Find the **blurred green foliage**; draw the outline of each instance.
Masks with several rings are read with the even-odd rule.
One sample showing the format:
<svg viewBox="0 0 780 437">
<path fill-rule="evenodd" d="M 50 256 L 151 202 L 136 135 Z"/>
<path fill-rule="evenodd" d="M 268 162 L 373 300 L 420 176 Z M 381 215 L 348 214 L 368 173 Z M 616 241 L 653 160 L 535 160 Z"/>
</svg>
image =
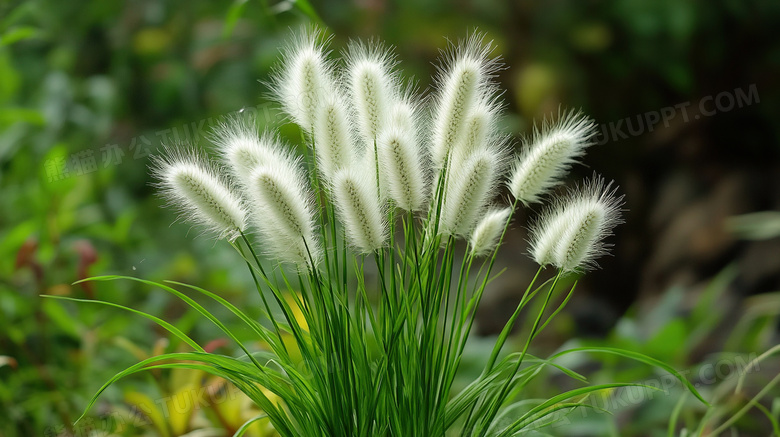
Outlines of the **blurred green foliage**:
<svg viewBox="0 0 780 437">
<path fill-rule="evenodd" d="M 362 0 L 357 2 L 246 0 L 223 2 L 167 0 L 86 1 L 0 1 L 0 436 L 58 435 L 67 432 L 92 393 L 115 372 L 149 353 L 176 350 L 180 345 L 143 319 L 99 306 L 65 304 L 39 298 L 42 293 L 102 299 L 157 314 L 204 343 L 218 338 L 218 332 L 166 295 L 118 281 L 95 286 L 70 284 L 89 275 L 109 273 L 188 282 L 216 291 L 252 312 L 253 298 L 242 294 L 250 282 L 230 249 L 198 237 L 162 208 L 147 175 L 148 155 L 166 142 L 185 142 L 208 147 L 207 133 L 222 117 L 240 110 L 257 111 L 262 121 L 289 133 L 275 106 L 268 104 L 263 83 L 290 28 L 317 21 L 334 32 L 334 47 L 343 47 L 350 38 L 377 36 L 396 47 L 405 75 L 423 78 L 418 87 L 425 91 L 436 68 L 430 64 L 447 39 L 456 39 L 476 28 L 487 33 L 511 68 L 500 73 L 510 111 L 504 123 L 510 132 L 528 133 L 533 119 L 557 110 L 559 103 L 582 108 L 603 122 L 758 82 L 762 105 L 750 109 L 750 130 L 739 112 L 722 116 L 718 144 L 739 144 L 745 156 L 778 156 L 778 94 L 780 2 L 753 0 L 682 1 L 672 0 L 567 1 L 435 0 Z M 689 317 L 671 315 L 684 290 L 669 290 L 649 327 L 637 326 L 628 316 L 601 344 L 633 348 L 686 369 L 702 359 L 690 353 L 722 314 L 708 310 L 723 289 L 717 276 Z M 95 427 L 129 435 L 178 434 L 198 428 L 234 429 L 235 424 L 206 409 L 182 429 L 163 431 L 140 419 L 138 427 L 104 421 L 115 411 L 135 420 L 145 415 L 133 413 L 127 393 L 153 400 L 167 397 L 180 386 L 169 374 L 153 374 L 110 388 L 93 414 Z M 744 353 L 760 351 L 775 315 L 763 301 L 725 347 Z M 633 140 L 593 150 L 608 174 L 617 175 L 643 159 Z M 625 369 L 606 359 L 597 378 L 642 379 L 646 369 Z M 638 422 L 619 435 L 642 435 L 642 424 L 664 422 L 657 414 L 650 422 Z M 229 355 L 235 350 L 217 343 Z"/>
</svg>

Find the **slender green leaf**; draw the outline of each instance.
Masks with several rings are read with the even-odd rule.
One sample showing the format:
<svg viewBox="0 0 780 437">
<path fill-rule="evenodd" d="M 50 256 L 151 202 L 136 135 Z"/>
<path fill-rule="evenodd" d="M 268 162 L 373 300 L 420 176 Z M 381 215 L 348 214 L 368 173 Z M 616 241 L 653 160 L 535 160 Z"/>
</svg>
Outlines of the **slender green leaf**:
<svg viewBox="0 0 780 437">
<path fill-rule="evenodd" d="M 606 353 L 620 356 L 644 363 L 653 366 L 660 368 L 676 377 L 680 382 L 686 386 L 691 393 L 707 406 L 712 406 L 709 402 L 705 400 L 692 384 L 679 372 L 671 366 L 659 360 L 637 352 L 617 348 L 603 347 L 579 347 L 557 353 L 548 359 L 553 360 L 559 357 L 573 353 L 581 352 L 598 353 Z"/>
<path fill-rule="evenodd" d="M 233 435 L 233 437 L 239 437 L 243 436 L 246 431 L 248 431 L 249 427 L 256 422 L 260 421 L 260 420 L 268 418 L 268 414 L 261 414 L 250 419 L 241 426 Z"/>
<path fill-rule="evenodd" d="M 73 298 L 64 296 L 42 295 L 42 297 L 47 298 L 71 301 L 76 302 L 97 304 L 119 308 L 142 316 L 153 321 L 186 343 L 194 349 L 201 352 L 204 352 L 203 348 L 173 325 L 159 318 L 141 311 L 110 302 L 95 300 Z"/>
</svg>

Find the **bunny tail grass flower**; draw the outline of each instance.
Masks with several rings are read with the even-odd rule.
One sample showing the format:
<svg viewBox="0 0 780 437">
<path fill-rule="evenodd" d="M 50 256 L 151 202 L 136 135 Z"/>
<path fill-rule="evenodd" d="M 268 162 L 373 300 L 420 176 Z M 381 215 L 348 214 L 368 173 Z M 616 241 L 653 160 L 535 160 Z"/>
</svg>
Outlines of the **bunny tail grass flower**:
<svg viewBox="0 0 780 437">
<path fill-rule="evenodd" d="M 511 207 L 487 212 L 477 225 L 471 237 L 470 242 L 471 252 L 472 256 L 477 257 L 489 255 L 497 246 L 512 211 Z"/>
<path fill-rule="evenodd" d="M 464 367 L 482 301 L 497 275 L 499 248 L 517 203 L 532 201 L 580 155 L 592 133 L 592 122 L 578 114 L 567 114 L 564 121 L 543 130 L 514 171 L 512 207 L 492 206 L 509 171 L 508 137 L 499 131 L 497 121 L 503 108 L 493 77 L 498 64 L 480 35 L 473 35 L 445 52 L 431 100 L 415 94 L 394 72 L 395 59 L 382 45 L 353 43 L 345 60 L 327 61 L 320 33 L 313 29 L 300 34 L 282 56 L 283 65 L 270 82 L 276 96 L 303 133 L 299 146 L 311 146 L 315 159 L 303 158 L 275 135 L 255 132 L 256 124 L 237 118 L 226 121 L 212 137 L 227 165 L 218 168 L 198 153 L 171 151 L 155 159 L 154 173 L 164 194 L 186 219 L 201 223 L 221 237 L 231 238 L 237 262 L 246 263 L 258 299 L 241 299 L 248 305 L 235 305 L 218 293 L 181 283 L 161 284 L 133 277 L 126 278 L 171 294 L 218 328 L 217 335 L 230 339 L 231 354 L 215 353 L 170 321 L 139 310 L 118 306 L 152 320 L 182 342 L 181 350 L 152 357 L 117 373 L 89 400 L 88 411 L 109 385 L 137 371 L 162 367 L 208 373 L 237 387 L 261 414 L 240 425 L 238 433 L 265 418 L 279 437 L 384 436 L 422 437 L 527 435 L 555 422 L 559 413 L 589 407 L 586 397 L 640 384 L 620 383 L 591 384 L 561 363 L 554 366 L 576 380 L 540 399 L 523 389 L 544 382 L 535 379 L 551 362 L 528 355 L 529 346 L 569 301 L 577 284 L 559 280 L 565 272 L 588 270 L 609 247 L 604 241 L 618 222 L 623 200 L 597 176 L 555 203 L 531 229 L 531 254 L 541 265 L 479 369 Z M 678 372 L 641 353 L 613 349 L 607 352 L 673 373 L 706 405 L 694 386 Z M 543 265 L 559 266 L 554 279 L 540 283 Z M 575 348 L 554 355 L 550 361 L 572 352 L 604 352 L 604 348 Z M 509 336 L 522 323 L 524 341 L 511 341 Z M 507 351 L 507 341 L 523 348 Z M 249 238 L 247 228 L 257 232 L 257 238 Z"/>
<path fill-rule="evenodd" d="M 161 195 L 167 200 L 168 204 L 178 209 L 180 218 L 202 226 L 214 233 L 220 238 L 226 238 L 232 242 L 246 227 L 246 210 L 235 190 L 220 174 L 220 170 L 194 151 L 167 148 L 165 154 L 155 156 L 152 165 L 152 174 L 159 181 L 158 186 L 161 190 Z"/>
<path fill-rule="evenodd" d="M 483 36 L 474 33 L 463 44 L 452 47 L 445 55 L 445 59 L 439 68 L 432 110 L 432 132 L 431 155 L 434 167 L 441 168 L 452 148 L 460 142 L 464 142 L 466 119 L 477 105 L 495 93 L 495 86 L 492 82 L 493 75 L 500 65 L 498 59 L 488 58 L 492 48 L 492 44 L 483 44 Z"/>
<path fill-rule="evenodd" d="M 312 195 L 307 189 L 306 179 L 298 167 L 299 162 L 289 157 L 285 165 L 261 166 L 254 169 L 250 177 L 250 182 L 247 186 L 247 193 L 253 208 L 252 218 L 260 232 L 267 247 L 266 252 L 280 261 L 303 265 L 316 265 L 321 257 L 321 248 L 315 233 L 315 224 Z"/>
<path fill-rule="evenodd" d="M 491 147 L 503 151 L 508 149 L 510 136 L 499 134 L 497 124 L 502 108 L 500 103 L 495 100 L 481 99 L 469 112 L 464 119 L 463 131 L 460 139 L 450 152 L 449 169 L 459 168 L 465 159 L 477 150 L 483 150 Z"/>
<path fill-rule="evenodd" d="M 318 107 L 337 87 L 333 75 L 333 65 L 328 59 L 324 48 L 328 40 L 317 30 L 304 30 L 283 52 L 282 57 L 281 68 L 275 71 L 269 85 L 273 96 L 281 105 L 283 110 L 306 132 L 311 132 Z"/>
<path fill-rule="evenodd" d="M 387 238 L 387 226 L 381 204 L 376 192 L 376 180 L 371 168 L 361 167 L 359 168 L 349 168 L 340 170 L 334 175 L 331 188 L 333 199 L 338 210 L 341 221 L 345 228 L 346 236 L 351 245 L 362 253 L 371 253 L 383 247 Z"/>
<path fill-rule="evenodd" d="M 353 42 L 349 47 L 345 56 L 346 64 L 343 80 L 347 87 L 356 119 L 358 130 L 365 148 L 373 148 L 378 135 L 387 119 L 390 106 L 397 96 L 399 89 L 397 73 L 392 71 L 396 63 L 391 53 L 382 44 Z"/>
<path fill-rule="evenodd" d="M 454 168 L 448 179 L 439 225 L 439 233 L 445 235 L 468 235 L 487 203 L 495 194 L 496 182 L 500 174 L 504 159 L 502 149 L 489 148 L 476 151 L 462 162 L 459 168 Z"/>
<path fill-rule="evenodd" d="M 586 271 L 597 267 L 596 258 L 606 254 L 609 246 L 602 241 L 611 234 L 615 226 L 621 223 L 620 212 L 623 202 L 623 196 L 616 197 L 616 188 L 612 188 L 612 182 L 606 185 L 603 178 L 595 176 L 580 187 L 572 190 L 554 206 L 542 214 L 531 228 L 530 252 L 534 260 L 542 266 L 550 264 L 565 271 Z"/>
<path fill-rule="evenodd" d="M 457 147 L 464 152 L 467 153 L 479 148 L 483 148 L 490 140 L 496 129 L 496 124 L 501 108 L 499 104 L 495 101 L 489 101 L 484 99 L 474 106 L 465 118 L 463 127 L 464 133 L 462 137 L 461 142 Z"/>
<path fill-rule="evenodd" d="M 551 126 L 545 122 L 541 131 L 535 130 L 531 144 L 526 144 L 515 164 L 508 185 L 510 191 L 515 198 L 527 205 L 539 201 L 542 194 L 557 184 L 576 160 L 584 154 L 586 148 L 592 144 L 591 140 L 595 133 L 596 125 L 591 119 L 579 112 L 571 111 L 559 115 L 559 121 Z"/>
<path fill-rule="evenodd" d="M 219 125 L 210 136 L 212 141 L 216 146 L 223 161 L 227 165 L 236 181 L 243 185 L 247 184 L 253 170 L 259 165 L 274 166 L 285 158 L 285 150 L 268 134 L 258 135 L 253 118 L 245 118 L 235 117 Z"/>
<path fill-rule="evenodd" d="M 349 121 L 348 108 L 342 96 L 334 92 L 323 101 L 322 105 L 318 108 L 314 126 L 313 136 L 316 156 L 319 168 L 326 180 L 331 178 L 336 171 L 345 166 L 355 161 L 355 148 Z"/>
<path fill-rule="evenodd" d="M 419 211 L 425 208 L 425 203 L 427 199 L 427 176 L 424 168 L 424 159 L 419 141 L 419 134 L 415 125 L 416 113 L 416 108 L 409 103 L 399 102 L 391 109 L 388 126 L 380 132 L 377 142 L 378 156 L 381 167 L 380 172 L 383 183 L 387 188 L 388 194 L 398 207 L 407 211 Z"/>
</svg>

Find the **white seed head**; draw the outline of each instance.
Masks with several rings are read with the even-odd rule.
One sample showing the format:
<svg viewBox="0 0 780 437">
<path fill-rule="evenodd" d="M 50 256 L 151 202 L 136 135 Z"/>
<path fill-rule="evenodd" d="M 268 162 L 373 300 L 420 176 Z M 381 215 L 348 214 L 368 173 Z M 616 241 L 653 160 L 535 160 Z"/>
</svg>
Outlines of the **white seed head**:
<svg viewBox="0 0 780 437">
<path fill-rule="evenodd" d="M 273 73 L 270 88 L 274 98 L 281 104 L 282 108 L 304 131 L 308 132 L 312 130 L 317 109 L 330 93 L 334 92 L 336 85 L 332 72 L 332 64 L 327 58 L 325 47 L 327 41 L 317 30 L 303 30 L 282 53 L 281 67 Z"/>
<path fill-rule="evenodd" d="M 419 211 L 424 209 L 427 198 L 428 186 L 425 168 L 425 159 L 419 139 L 419 134 L 416 127 L 416 108 L 408 102 L 399 102 L 391 107 L 388 125 L 382 129 L 377 140 L 377 147 L 380 166 L 380 180 L 386 193 L 395 203 L 400 208 L 407 211 Z"/>
<path fill-rule="evenodd" d="M 178 210 L 180 218 L 202 226 L 216 234 L 218 238 L 226 238 L 232 241 L 246 228 L 246 210 L 236 190 L 220 174 L 220 169 L 211 163 L 204 157 L 192 150 L 184 150 L 166 149 L 165 154 L 153 157 L 152 174 L 157 178 L 161 194 L 169 204 Z"/>
<path fill-rule="evenodd" d="M 357 161 L 357 166 L 364 170 L 366 182 L 373 187 L 375 194 L 383 205 L 388 199 L 387 181 L 385 179 L 385 175 L 384 166 L 378 158 L 378 144 L 373 144 L 367 148 Z"/>
<path fill-rule="evenodd" d="M 418 137 L 420 136 L 421 116 L 421 112 L 419 106 L 415 102 L 417 98 L 411 90 L 407 90 L 402 97 L 394 101 L 390 109 L 388 120 L 388 125 L 412 132 Z"/>
<path fill-rule="evenodd" d="M 448 174 L 446 187 L 439 225 L 439 233 L 445 235 L 468 235 L 487 204 L 495 195 L 496 184 L 501 172 L 503 161 L 502 151 L 494 148 L 489 148 L 476 151 L 466 158 L 458 168 L 451 168 Z"/>
<path fill-rule="evenodd" d="M 513 168 L 508 186 L 513 196 L 526 205 L 540 200 L 540 196 L 560 182 L 573 163 L 584 154 L 586 148 L 592 144 L 591 140 L 595 133 L 595 124 L 592 120 L 578 112 L 571 111 L 559 116 L 559 121 L 551 125 L 545 124 L 540 132 L 535 130 L 532 143 L 524 145 L 523 149 Z"/>
<path fill-rule="evenodd" d="M 473 108 L 465 119 L 464 128 L 461 144 L 457 146 L 467 152 L 483 147 L 487 142 L 489 136 L 495 123 L 496 116 L 496 112 L 490 105 L 480 103 Z"/>
<path fill-rule="evenodd" d="M 370 253 L 383 247 L 387 238 L 387 228 L 381 204 L 376 192 L 375 178 L 371 173 L 371 169 L 363 166 L 359 168 L 348 168 L 340 170 L 335 174 L 331 182 L 331 192 L 348 240 L 353 247 L 363 253 Z"/>
<path fill-rule="evenodd" d="M 616 197 L 616 188 L 612 188 L 612 183 L 605 184 L 603 178 L 595 176 L 581 186 L 572 190 L 552 207 L 543 212 L 530 229 L 530 253 L 534 260 L 541 265 L 552 265 L 565 271 L 585 271 L 597 267 L 596 258 L 607 253 L 610 245 L 604 243 L 604 239 L 609 236 L 616 225 L 622 222 L 620 218 L 620 210 L 623 204 L 623 196 Z"/>
<path fill-rule="evenodd" d="M 560 204 L 555 210 L 551 209 L 547 210 L 541 214 L 530 228 L 530 253 L 535 262 L 542 266 L 551 265 L 556 264 L 555 256 L 560 237 L 570 224 L 566 215 L 560 209 Z"/>
<path fill-rule="evenodd" d="M 393 70 L 395 61 L 389 50 L 379 44 L 355 42 L 350 45 L 346 54 L 346 66 L 343 80 L 347 87 L 357 123 L 357 127 L 363 144 L 363 148 L 371 148 L 384 124 L 388 119 L 388 112 L 399 91 L 397 74 Z"/>
<path fill-rule="evenodd" d="M 504 230 L 512 208 L 503 208 L 505 209 L 494 210 L 487 212 L 477 225 L 472 234 L 470 241 L 471 254 L 475 257 L 484 256 L 489 254 L 495 249 Z"/>
<path fill-rule="evenodd" d="M 283 166 L 257 166 L 251 174 L 251 182 L 247 190 L 252 208 L 251 217 L 262 235 L 265 252 L 281 261 L 293 263 L 299 266 L 317 264 L 321 257 L 321 248 L 315 233 L 315 222 L 313 210 L 312 194 L 308 191 L 305 177 L 299 166 L 299 162 L 290 160 Z"/>
<path fill-rule="evenodd" d="M 217 147 L 219 153 L 236 181 L 244 188 L 249 183 L 252 170 L 258 166 L 274 166 L 286 157 L 286 153 L 280 144 L 269 134 L 258 135 L 254 120 L 236 117 L 220 124 L 211 135 L 211 139 Z"/>
<path fill-rule="evenodd" d="M 483 44 L 482 36 L 474 34 L 458 47 L 453 46 L 445 55 L 436 82 L 436 90 L 432 110 L 432 131 L 431 154 L 433 165 L 440 169 L 451 150 L 460 142 L 464 142 L 466 119 L 473 109 L 482 101 L 490 100 L 495 91 L 492 79 L 493 74 L 499 66 L 498 60 L 489 58 L 492 48 L 491 44 Z"/>
<path fill-rule="evenodd" d="M 478 150 L 484 150 L 491 147 L 504 151 L 508 148 L 509 137 L 499 133 L 497 123 L 501 110 L 501 104 L 495 99 L 490 100 L 482 99 L 469 111 L 463 121 L 462 134 L 450 152 L 449 168 L 458 168 L 466 158 Z"/>
<path fill-rule="evenodd" d="M 314 126 L 313 137 L 315 151 L 320 172 L 326 180 L 330 179 L 337 170 L 353 163 L 356 156 L 355 147 L 349 122 L 348 107 L 342 96 L 334 92 L 323 101 L 322 105 L 318 108 Z"/>
</svg>

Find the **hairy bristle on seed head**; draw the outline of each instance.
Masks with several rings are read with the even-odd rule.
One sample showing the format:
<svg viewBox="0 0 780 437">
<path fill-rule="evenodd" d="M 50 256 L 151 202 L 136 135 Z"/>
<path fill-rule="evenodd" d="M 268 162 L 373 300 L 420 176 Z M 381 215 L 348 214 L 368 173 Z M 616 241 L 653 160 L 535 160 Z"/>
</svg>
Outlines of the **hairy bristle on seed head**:
<svg viewBox="0 0 780 437">
<path fill-rule="evenodd" d="M 180 219 L 205 227 L 207 231 L 213 232 L 219 238 L 226 238 L 231 241 L 238 237 L 246 227 L 246 210 L 237 191 L 221 174 L 221 169 L 193 150 L 174 148 L 166 148 L 164 154 L 153 157 L 152 173 L 158 181 L 158 186 L 161 190 L 161 195 L 167 200 L 168 204 L 178 210 Z"/>
<path fill-rule="evenodd" d="M 490 101 L 483 98 L 471 109 L 464 119 L 463 126 L 463 134 L 458 142 L 455 146 L 459 153 L 469 153 L 474 150 L 486 147 L 497 135 L 497 123 L 500 112 L 500 106 L 496 100 Z"/>
<path fill-rule="evenodd" d="M 336 82 L 333 76 L 333 65 L 327 58 L 327 53 L 325 48 L 327 41 L 319 31 L 313 30 L 304 30 L 283 50 L 280 68 L 273 72 L 269 87 L 273 98 L 278 101 L 286 114 L 306 132 L 311 132 L 318 107 L 326 99 L 328 95 L 336 90 Z"/>
<path fill-rule="evenodd" d="M 353 168 L 340 169 L 331 180 L 331 192 L 349 243 L 357 250 L 363 253 L 371 253 L 383 247 L 387 238 L 387 226 L 382 206 L 376 192 L 375 179 L 372 175 L 372 170 L 363 166 Z"/>
<path fill-rule="evenodd" d="M 495 209 L 487 212 L 479 222 L 473 232 L 469 243 L 472 256 L 477 257 L 489 255 L 497 246 L 504 230 L 511 212 L 511 208 L 504 208 L 502 209 Z"/>
<path fill-rule="evenodd" d="M 353 110 L 361 143 L 361 149 L 371 149 L 388 118 L 388 112 L 399 91 L 399 82 L 397 74 L 393 69 L 396 62 L 390 50 L 376 42 L 353 42 L 349 46 L 345 55 L 346 65 L 343 76 L 343 81 L 346 85 Z"/>
<path fill-rule="evenodd" d="M 388 124 L 381 131 L 377 140 L 377 147 L 380 166 L 380 180 L 383 184 L 388 196 L 394 201 L 395 205 L 406 211 L 418 211 L 423 209 L 427 200 L 428 184 L 428 177 L 425 167 L 426 160 L 421 145 L 416 121 L 418 117 L 416 107 L 407 101 L 399 101 L 390 108 Z"/>
<path fill-rule="evenodd" d="M 272 166 L 259 165 L 253 169 L 247 191 L 252 209 L 250 217 L 262 235 L 265 250 L 268 254 L 282 262 L 294 263 L 299 266 L 316 265 L 322 256 L 322 250 L 315 232 L 315 218 L 313 204 L 313 194 L 309 191 L 306 178 L 300 167 L 299 161 L 288 155 L 283 163 Z"/>
<path fill-rule="evenodd" d="M 326 180 L 330 179 L 336 171 L 353 163 L 356 156 L 355 146 L 351 127 L 349 121 L 349 109 L 343 96 L 338 93 L 333 93 L 323 101 L 322 105 L 318 109 L 314 125 L 313 138 L 315 151 L 319 170 Z"/>
<path fill-rule="evenodd" d="M 592 139 L 595 134 L 595 124 L 592 120 L 578 112 L 571 111 L 558 116 L 559 120 L 553 124 L 545 123 L 541 131 L 535 131 L 532 142 L 524 144 L 521 154 L 514 165 L 508 184 L 511 193 L 516 199 L 525 204 L 538 202 L 542 194 L 559 183 L 569 169 L 584 153 L 586 148 L 592 144 Z"/>
<path fill-rule="evenodd" d="M 259 136 L 254 118 L 248 117 L 233 117 L 219 124 L 210 135 L 210 139 L 216 146 L 219 154 L 235 180 L 242 186 L 246 186 L 249 180 L 249 176 L 254 168 L 261 165 L 273 166 L 286 156 L 285 149 L 268 133 Z"/>
<path fill-rule="evenodd" d="M 534 260 L 541 265 L 552 265 L 565 271 L 585 271 L 597 267 L 596 258 L 608 253 L 609 244 L 604 243 L 604 239 L 609 236 L 616 225 L 622 222 L 620 218 L 620 211 L 623 204 L 623 196 L 616 196 L 616 188 L 612 188 L 612 183 L 606 184 L 603 178 L 595 176 L 579 187 L 575 188 L 540 215 L 530 229 L 530 253 Z"/>
<path fill-rule="evenodd" d="M 466 116 L 482 101 L 489 100 L 495 93 L 495 86 L 492 81 L 493 75 L 500 65 L 498 59 L 491 59 L 489 56 L 492 51 L 491 43 L 485 44 L 481 35 L 473 34 L 464 42 L 456 46 L 452 46 L 444 55 L 437 79 L 432 109 L 432 124 L 431 155 L 433 166 L 441 168 L 454 146 L 464 140 Z"/>
<path fill-rule="evenodd" d="M 439 224 L 439 233 L 446 235 L 461 236 L 468 235 L 487 204 L 496 195 L 495 188 L 503 167 L 504 159 L 502 150 L 494 148 L 488 148 L 476 151 L 462 161 L 457 168 L 452 168 L 448 175 Z"/>
</svg>

